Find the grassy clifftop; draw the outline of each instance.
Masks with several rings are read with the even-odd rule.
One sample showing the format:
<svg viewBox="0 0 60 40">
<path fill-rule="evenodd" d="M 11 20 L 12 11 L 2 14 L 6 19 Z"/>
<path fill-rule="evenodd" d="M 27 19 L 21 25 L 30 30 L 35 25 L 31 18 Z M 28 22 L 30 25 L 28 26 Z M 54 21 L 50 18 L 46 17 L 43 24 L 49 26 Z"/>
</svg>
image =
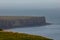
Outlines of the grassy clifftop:
<svg viewBox="0 0 60 40">
<path fill-rule="evenodd" d="M 22 19 L 26 19 L 35 18 L 39 18 L 40 17 L 41 18 L 45 16 L 39 17 L 41 16 L 0 16 L 0 19 L 5 20 L 11 20 Z"/>
<path fill-rule="evenodd" d="M 51 40 L 53 39 L 46 38 L 41 36 L 31 35 L 23 33 L 18 33 L 8 32 L 0 31 L 0 40 Z"/>
</svg>

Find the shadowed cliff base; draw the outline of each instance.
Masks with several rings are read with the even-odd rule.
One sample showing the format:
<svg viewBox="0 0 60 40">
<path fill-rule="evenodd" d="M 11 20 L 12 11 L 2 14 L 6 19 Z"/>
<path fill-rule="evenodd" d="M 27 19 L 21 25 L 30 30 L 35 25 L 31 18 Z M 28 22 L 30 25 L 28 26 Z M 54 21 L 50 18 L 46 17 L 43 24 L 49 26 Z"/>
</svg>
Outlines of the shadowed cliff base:
<svg viewBox="0 0 60 40">
<path fill-rule="evenodd" d="M 25 28 L 36 27 L 41 27 L 49 25 L 52 25 L 52 23 L 47 23 L 43 25 L 35 25 L 37 24 L 33 25 L 26 25 L 20 26 L 8 27 L 7 28 L 4 26 L 5 27 L 0 27 L 0 29 L 8 29 L 20 28 Z"/>
</svg>

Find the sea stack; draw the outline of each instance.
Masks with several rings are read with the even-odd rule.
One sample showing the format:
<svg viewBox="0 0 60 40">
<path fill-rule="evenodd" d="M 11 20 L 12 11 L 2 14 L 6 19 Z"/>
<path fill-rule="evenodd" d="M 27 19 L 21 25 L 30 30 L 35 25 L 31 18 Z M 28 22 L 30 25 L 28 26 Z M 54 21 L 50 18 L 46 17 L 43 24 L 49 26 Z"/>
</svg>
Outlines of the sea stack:
<svg viewBox="0 0 60 40">
<path fill-rule="evenodd" d="M 46 23 L 46 21 L 44 16 L 40 17 L 36 16 L 0 16 L 0 29 L 6 29 L 19 27 L 27 27 L 32 26 L 45 25 Z"/>
</svg>

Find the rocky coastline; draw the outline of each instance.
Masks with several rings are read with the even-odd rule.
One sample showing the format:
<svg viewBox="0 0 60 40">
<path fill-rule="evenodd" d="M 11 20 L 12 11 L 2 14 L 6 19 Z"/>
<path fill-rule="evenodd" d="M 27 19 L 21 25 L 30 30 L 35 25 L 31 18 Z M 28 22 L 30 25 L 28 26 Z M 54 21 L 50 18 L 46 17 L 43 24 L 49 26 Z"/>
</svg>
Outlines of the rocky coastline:
<svg viewBox="0 0 60 40">
<path fill-rule="evenodd" d="M 34 16 L 0 16 L 0 29 L 7 29 L 20 27 L 24 27 L 35 26 L 40 26 L 49 24 L 50 23 L 46 23 L 46 20 L 44 16 L 40 17 Z"/>
</svg>

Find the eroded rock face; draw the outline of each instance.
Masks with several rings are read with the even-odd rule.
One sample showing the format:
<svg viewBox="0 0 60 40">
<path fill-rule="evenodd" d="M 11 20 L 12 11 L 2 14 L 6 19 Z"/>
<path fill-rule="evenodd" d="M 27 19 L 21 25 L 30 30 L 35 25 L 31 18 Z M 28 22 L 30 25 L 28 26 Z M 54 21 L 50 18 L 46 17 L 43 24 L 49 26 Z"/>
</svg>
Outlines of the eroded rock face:
<svg viewBox="0 0 60 40">
<path fill-rule="evenodd" d="M 29 16 L 0 16 L 0 28 L 5 29 L 17 27 L 30 26 L 41 25 L 45 25 L 46 23 L 45 17 L 41 17 Z"/>
</svg>

